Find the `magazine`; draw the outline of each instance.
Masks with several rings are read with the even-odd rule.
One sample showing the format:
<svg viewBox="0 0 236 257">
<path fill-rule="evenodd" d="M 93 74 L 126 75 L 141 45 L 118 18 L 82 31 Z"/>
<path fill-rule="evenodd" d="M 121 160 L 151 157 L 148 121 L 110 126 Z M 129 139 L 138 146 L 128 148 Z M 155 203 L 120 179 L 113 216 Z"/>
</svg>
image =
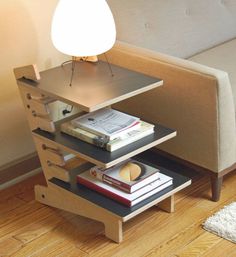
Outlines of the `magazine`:
<svg viewBox="0 0 236 257">
<path fill-rule="evenodd" d="M 126 133 L 131 130 L 135 129 L 140 126 L 140 119 L 138 118 L 119 111 L 108 108 L 104 108 L 94 112 L 83 115 L 71 121 L 74 126 L 85 130 L 93 133 L 100 136 L 105 136 L 109 140 L 119 137 L 121 134 Z"/>
</svg>

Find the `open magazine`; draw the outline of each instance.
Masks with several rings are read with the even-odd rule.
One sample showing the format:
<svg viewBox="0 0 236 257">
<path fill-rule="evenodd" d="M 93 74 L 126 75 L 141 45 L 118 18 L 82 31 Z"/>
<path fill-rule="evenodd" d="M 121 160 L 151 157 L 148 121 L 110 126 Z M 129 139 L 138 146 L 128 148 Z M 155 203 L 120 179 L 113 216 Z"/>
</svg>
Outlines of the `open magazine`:
<svg viewBox="0 0 236 257">
<path fill-rule="evenodd" d="M 73 120 L 72 123 L 75 127 L 78 127 L 91 132 L 97 135 L 106 137 L 110 140 L 119 137 L 122 133 L 126 133 L 130 130 L 135 129 L 140 126 L 140 118 L 112 109 L 105 108 L 91 113 L 86 114 Z"/>
</svg>

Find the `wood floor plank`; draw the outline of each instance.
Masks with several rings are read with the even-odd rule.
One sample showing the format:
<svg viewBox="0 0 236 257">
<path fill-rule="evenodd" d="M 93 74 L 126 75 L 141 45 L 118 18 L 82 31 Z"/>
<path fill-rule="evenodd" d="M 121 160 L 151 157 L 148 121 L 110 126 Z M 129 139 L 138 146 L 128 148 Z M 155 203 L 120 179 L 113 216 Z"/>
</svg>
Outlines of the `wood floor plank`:
<svg viewBox="0 0 236 257">
<path fill-rule="evenodd" d="M 30 242 L 47 233 L 52 230 L 61 225 L 61 223 L 65 222 L 67 221 L 63 218 L 57 216 L 59 215 L 51 215 L 49 216 L 42 218 L 44 219 L 37 220 L 30 224 L 17 231 L 17 233 L 14 233 L 13 238 L 14 238 L 25 244 Z M 68 213 L 66 214 L 70 216 L 70 214 Z"/>
<path fill-rule="evenodd" d="M 205 217 L 200 219 L 195 221 L 195 222 L 188 226 L 183 230 L 178 233 L 176 233 L 173 237 L 169 237 L 166 241 L 161 243 L 155 247 L 151 249 L 146 253 L 141 257 L 149 257 L 162 256 L 162 257 L 166 256 L 170 256 L 177 251 L 177 250 L 182 248 L 187 245 L 203 234 L 206 233 L 202 228 L 202 224 L 206 218 Z"/>
<path fill-rule="evenodd" d="M 27 213 L 26 211 L 23 216 L 15 218 L 17 219 L 11 219 L 11 221 L 3 224 L 0 229 L 0 238 L 2 239 L 12 237 L 18 240 L 24 244 L 35 239 L 59 226 L 59 224 L 66 221 L 64 217 L 60 215 L 61 211 L 51 208 L 45 206 L 41 206 L 43 207 L 37 209 L 33 212 Z M 67 217 L 73 215 L 67 212 L 66 212 Z"/>
<path fill-rule="evenodd" d="M 6 197 L 2 197 L 0 201 L 0 219 L 1 217 L 4 213 L 7 213 L 22 205 L 23 203 L 24 205 L 24 201 L 23 201 L 20 199 L 14 196 L 10 196 Z"/>
<path fill-rule="evenodd" d="M 0 240 L 0 256 L 2 257 L 9 256 L 15 253 L 16 252 L 18 252 L 23 246 L 23 244 L 17 240 L 13 238 L 6 238 L 8 239 Z"/>
<path fill-rule="evenodd" d="M 0 238 L 2 235 L 2 228 L 20 219 L 26 215 L 30 215 L 39 209 L 44 208 L 42 207 L 44 206 L 39 203 L 34 201 L 29 203 L 24 203 L 18 207 L 10 211 L 4 213 L 0 215 Z"/>
<path fill-rule="evenodd" d="M 175 257 L 196 257 L 200 256 L 209 249 L 210 249 L 223 240 L 223 239 L 211 233 L 204 233 L 198 237 L 189 244 L 179 251 L 172 256 Z"/>
<path fill-rule="evenodd" d="M 235 257 L 236 256 L 236 252 L 235 245 L 230 247 L 233 249 L 230 249 L 230 251 L 228 257 Z"/>
<path fill-rule="evenodd" d="M 21 256 L 23 257 L 44 256 L 40 254 L 44 251 L 48 252 L 47 251 L 47 247 L 48 249 L 52 248 L 54 249 L 64 241 L 64 237 L 60 235 L 49 233 L 42 237 L 40 237 L 31 242 L 27 244 L 22 248 L 18 251 L 11 255 L 11 257 L 17 257 Z"/>
<path fill-rule="evenodd" d="M 51 253 L 48 253 L 49 251 L 46 252 L 44 256 L 45 257 L 79 257 L 89 257 L 89 254 L 86 253 L 82 251 L 78 248 L 73 245 L 67 243 L 69 242 L 65 241 L 60 245 L 60 248 L 52 249 Z M 39 257 L 41 257 L 40 255 Z"/>
<path fill-rule="evenodd" d="M 210 248 L 201 255 L 201 257 L 223 257 L 221 256 L 230 257 L 235 257 L 236 255 L 236 247 L 235 243 L 229 241 L 225 239 L 221 239 L 223 240 L 219 240 L 219 242 L 213 247 Z M 210 232 L 206 232 L 204 233 L 208 233 Z"/>
<path fill-rule="evenodd" d="M 89 255 L 83 251 L 79 247 L 81 242 L 85 242 L 95 235 L 90 233 L 102 230 L 102 226 L 98 227 L 100 223 L 94 223 L 92 220 L 74 215 L 65 223 L 61 223 L 58 227 L 39 237 L 25 244 L 23 248 L 19 250 L 16 254 L 12 255 L 12 257 L 25 256 L 32 256 L 36 257 L 47 256 L 47 255 L 52 256 L 53 252 L 57 249 L 62 249 L 58 252 L 63 252 L 65 249 L 65 252 L 70 251 L 74 254 L 73 251 L 79 253 L 83 253 L 82 257 Z M 64 247 L 66 245 L 70 248 Z M 68 255 L 64 255 L 65 257 Z"/>
<path fill-rule="evenodd" d="M 204 232 L 201 228 L 201 224 L 205 218 L 201 218 L 196 222 L 187 227 L 183 230 L 178 233 L 174 234 L 174 236 L 169 238 L 165 241 L 160 244 L 159 244 L 151 249 L 145 253 L 142 257 L 148 257 L 163 256 L 167 256 L 174 252 L 179 248 L 188 243 L 189 241 L 193 240 Z"/>
<path fill-rule="evenodd" d="M 18 252 L 15 256 L 13 255 L 12 257 L 24 256 L 37 257 L 60 257 L 58 256 L 65 257 L 88 257 L 89 255 L 73 245 L 70 241 L 66 240 L 62 240 L 58 239 L 60 240 L 50 240 L 50 243 L 46 244 L 42 247 L 43 246 L 38 246 L 35 248 L 31 248 L 31 251 Z M 21 255 L 23 254 L 28 254 L 26 255 Z"/>
<path fill-rule="evenodd" d="M 33 186 L 31 182 L 36 180 L 34 179 L 33 178 L 27 182 L 25 181 L 21 183 L 19 183 L 13 187 L 10 187 L 6 189 L 0 191 L 0 218 L 2 214 L 9 212 L 22 205 L 25 201 L 21 197 L 17 197 L 21 194 L 26 192 L 27 191 L 26 189 L 30 187 L 33 191 Z M 32 193 L 30 193 L 31 197 L 32 199 Z"/>
</svg>

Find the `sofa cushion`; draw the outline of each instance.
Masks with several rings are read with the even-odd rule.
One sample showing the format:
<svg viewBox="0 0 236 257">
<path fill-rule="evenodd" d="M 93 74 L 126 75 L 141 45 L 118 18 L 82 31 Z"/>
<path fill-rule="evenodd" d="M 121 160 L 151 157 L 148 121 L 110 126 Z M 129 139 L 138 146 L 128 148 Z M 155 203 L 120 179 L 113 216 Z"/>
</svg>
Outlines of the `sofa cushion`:
<svg viewBox="0 0 236 257">
<path fill-rule="evenodd" d="M 231 84 L 234 100 L 235 110 L 236 108 L 236 57 L 235 59 L 236 53 L 236 39 L 232 40 L 205 51 L 201 53 L 191 57 L 189 60 L 206 65 L 210 67 L 211 67 L 225 71 L 228 73 Z"/>
<path fill-rule="evenodd" d="M 215 46 L 232 39 L 236 37 L 236 0 L 166 0 L 168 1 L 160 0 L 107 0 L 115 19 L 117 31 L 117 39 L 130 44 L 175 56 L 182 58 L 186 58 L 211 47 Z"/>
</svg>

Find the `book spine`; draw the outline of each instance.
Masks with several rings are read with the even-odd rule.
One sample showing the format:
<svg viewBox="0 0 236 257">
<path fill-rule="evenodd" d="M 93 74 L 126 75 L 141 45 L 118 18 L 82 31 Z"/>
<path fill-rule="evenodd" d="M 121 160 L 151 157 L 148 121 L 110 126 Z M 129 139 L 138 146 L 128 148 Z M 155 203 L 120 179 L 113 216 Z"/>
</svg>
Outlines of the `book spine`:
<svg viewBox="0 0 236 257">
<path fill-rule="evenodd" d="M 145 194 L 135 199 L 131 202 L 131 206 L 132 206 L 140 202 L 157 193 L 172 185 L 173 183 L 173 179 L 170 180 L 155 188 L 151 190 Z"/>
<path fill-rule="evenodd" d="M 128 193 L 131 193 L 131 188 L 130 186 L 126 184 L 121 181 L 117 180 L 113 178 L 111 178 L 105 174 L 103 173 L 105 172 L 101 171 L 97 168 L 93 169 L 93 167 L 90 171 L 90 174 L 94 177 L 95 177 L 99 180 L 108 183 L 110 185 L 114 186 Z"/>
<path fill-rule="evenodd" d="M 64 128 L 62 127 L 61 131 L 65 133 L 75 137 L 79 139 L 88 143 L 93 144 L 94 139 L 85 135 L 81 133 L 76 132 L 78 133 L 72 132 L 74 131 L 68 128 Z"/>
<path fill-rule="evenodd" d="M 69 127 L 63 126 L 61 126 L 61 131 L 65 133 L 75 137 L 83 141 L 97 146 L 101 148 L 106 149 L 106 143 L 103 139 L 96 135 L 91 136 L 86 134 L 86 131 L 85 133 L 76 131 Z"/>
<path fill-rule="evenodd" d="M 123 187 L 122 185 L 116 184 L 112 182 L 111 182 L 105 178 L 104 177 L 103 182 L 104 182 L 121 190 L 127 193 L 131 193 L 131 190 L 128 188 Z"/>
<path fill-rule="evenodd" d="M 118 187 L 124 191 L 128 192 L 129 194 L 131 191 L 131 187 L 128 185 L 124 183 L 113 178 L 108 177 L 105 173 L 103 176 L 103 181 L 105 181 L 111 185 Z"/>
<path fill-rule="evenodd" d="M 131 201 L 128 200 L 112 192 L 98 186 L 97 185 L 90 182 L 78 176 L 77 178 L 77 182 L 87 187 L 104 195 L 125 205 L 130 207 L 131 205 Z"/>
</svg>

